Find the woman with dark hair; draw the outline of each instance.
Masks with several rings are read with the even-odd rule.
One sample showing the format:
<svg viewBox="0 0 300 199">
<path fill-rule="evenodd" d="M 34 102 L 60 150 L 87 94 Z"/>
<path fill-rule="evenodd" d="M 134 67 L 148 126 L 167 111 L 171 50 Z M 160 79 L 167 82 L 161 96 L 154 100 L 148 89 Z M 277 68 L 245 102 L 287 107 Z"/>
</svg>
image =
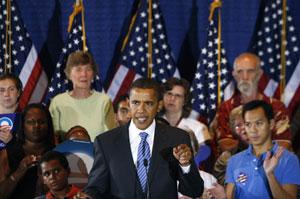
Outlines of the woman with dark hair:
<svg viewBox="0 0 300 199">
<path fill-rule="evenodd" d="M 169 79 L 164 83 L 163 88 L 164 86 L 163 103 L 164 107 L 162 113 L 163 113 L 162 117 L 168 121 L 171 126 L 177 127 L 184 130 L 194 132 L 198 142 L 198 145 L 202 145 L 211 140 L 210 134 L 206 125 L 194 119 L 189 117 L 191 110 L 191 100 L 190 102 L 191 95 L 189 91 L 190 90 L 188 81 L 184 79 L 180 79 L 175 77 Z"/>
<path fill-rule="evenodd" d="M 51 116 L 47 108 L 40 104 L 30 104 L 23 111 L 21 119 L 21 127 L 17 137 L 10 141 L 4 151 L 6 149 L 9 166 L 9 171 L 0 183 L 0 194 L 2 198 L 33 198 L 43 193 L 43 186 L 39 179 L 38 181 L 37 165 L 36 167 L 37 162 L 44 153 L 51 150 L 54 146 L 54 134 Z"/>
</svg>

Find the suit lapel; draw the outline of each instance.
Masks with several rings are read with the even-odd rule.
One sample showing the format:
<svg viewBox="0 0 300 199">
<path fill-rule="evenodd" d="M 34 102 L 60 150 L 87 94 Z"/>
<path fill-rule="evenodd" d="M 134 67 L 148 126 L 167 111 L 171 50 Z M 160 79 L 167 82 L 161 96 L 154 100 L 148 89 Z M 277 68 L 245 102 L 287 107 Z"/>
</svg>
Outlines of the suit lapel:
<svg viewBox="0 0 300 199">
<path fill-rule="evenodd" d="M 119 152 L 118 155 L 119 155 L 118 159 L 120 160 L 120 169 L 124 171 L 128 171 L 128 173 L 126 179 L 121 179 L 127 182 L 134 182 L 137 180 L 136 177 L 136 168 L 134 164 L 132 156 L 131 151 L 130 145 L 129 138 L 128 126 L 126 125 L 121 131 L 121 136 L 116 140 L 115 144 L 116 145 L 111 147 L 116 147 Z M 135 190 L 134 183 L 126 183 L 126 185 L 129 189 L 127 190 Z"/>
<path fill-rule="evenodd" d="M 160 125 L 157 123 L 156 123 L 154 140 L 152 154 L 150 163 L 149 174 L 148 173 L 149 180 L 149 184 L 151 184 L 154 175 L 156 170 L 160 163 L 160 152 L 163 146 L 165 146 L 166 139 L 167 139 L 164 126 Z"/>
</svg>

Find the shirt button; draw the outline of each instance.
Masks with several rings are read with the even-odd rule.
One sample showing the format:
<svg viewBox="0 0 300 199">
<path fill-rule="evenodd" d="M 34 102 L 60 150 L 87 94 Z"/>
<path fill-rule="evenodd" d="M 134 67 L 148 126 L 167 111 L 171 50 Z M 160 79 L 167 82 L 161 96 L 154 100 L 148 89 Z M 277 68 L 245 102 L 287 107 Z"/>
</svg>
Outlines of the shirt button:
<svg viewBox="0 0 300 199">
<path fill-rule="evenodd" d="M 258 170 L 258 167 L 253 168 L 256 170 Z"/>
<path fill-rule="evenodd" d="M 253 159 L 253 162 L 256 162 L 256 159 Z"/>
</svg>

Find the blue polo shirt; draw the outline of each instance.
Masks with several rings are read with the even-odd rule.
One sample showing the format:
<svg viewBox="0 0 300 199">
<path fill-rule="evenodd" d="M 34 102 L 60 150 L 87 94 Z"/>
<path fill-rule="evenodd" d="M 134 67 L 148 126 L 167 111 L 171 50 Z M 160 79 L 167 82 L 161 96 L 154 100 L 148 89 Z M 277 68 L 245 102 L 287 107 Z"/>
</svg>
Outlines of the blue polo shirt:
<svg viewBox="0 0 300 199">
<path fill-rule="evenodd" d="M 262 199 L 273 198 L 271 192 L 263 166 L 263 162 L 266 156 L 266 153 L 263 153 L 260 157 L 256 157 L 252 152 L 253 148 L 251 144 L 247 149 L 231 157 L 228 163 L 226 174 L 226 183 L 231 183 L 235 185 L 235 198 L 249 199 L 258 198 L 264 198 Z M 277 180 L 280 184 L 293 184 L 300 185 L 300 171 L 299 162 L 296 156 L 292 153 L 286 150 L 285 149 L 274 171 L 275 176 Z M 273 148 L 270 150 L 273 155 L 278 149 L 278 145 L 273 141 Z"/>
</svg>

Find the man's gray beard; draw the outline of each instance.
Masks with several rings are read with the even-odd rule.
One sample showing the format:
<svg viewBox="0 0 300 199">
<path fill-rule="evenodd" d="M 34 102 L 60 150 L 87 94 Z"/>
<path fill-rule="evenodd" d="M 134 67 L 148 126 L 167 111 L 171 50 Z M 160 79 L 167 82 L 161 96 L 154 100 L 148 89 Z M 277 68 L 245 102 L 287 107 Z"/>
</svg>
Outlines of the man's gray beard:
<svg viewBox="0 0 300 199">
<path fill-rule="evenodd" d="M 251 96 L 251 95 L 253 92 L 254 83 L 250 84 L 252 83 L 244 82 L 242 82 L 238 84 L 238 89 L 241 93 L 242 94 L 247 96 Z"/>
</svg>

